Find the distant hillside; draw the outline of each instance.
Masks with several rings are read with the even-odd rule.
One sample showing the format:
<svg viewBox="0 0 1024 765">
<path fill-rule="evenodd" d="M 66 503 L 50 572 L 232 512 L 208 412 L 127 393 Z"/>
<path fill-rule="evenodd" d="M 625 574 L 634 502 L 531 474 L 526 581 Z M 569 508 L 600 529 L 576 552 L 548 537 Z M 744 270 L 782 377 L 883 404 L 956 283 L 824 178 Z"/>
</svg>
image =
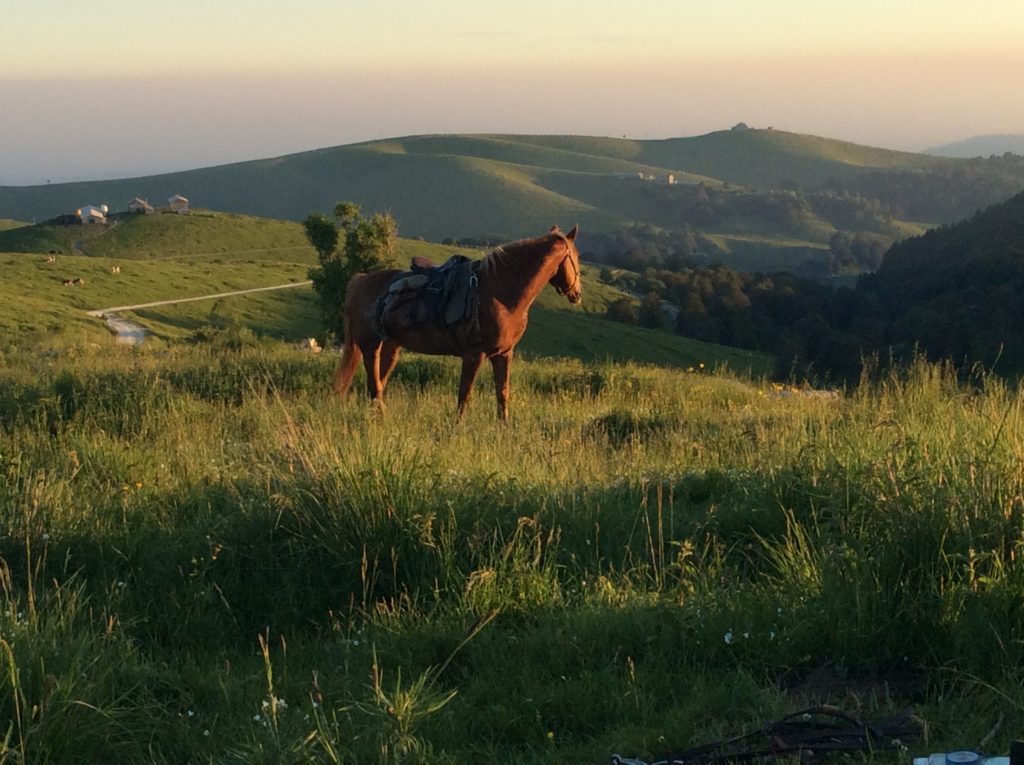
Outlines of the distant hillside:
<svg viewBox="0 0 1024 765">
<path fill-rule="evenodd" d="M 858 291 L 862 298 L 862 312 L 872 311 L 887 323 L 882 338 L 889 345 L 919 344 L 933 356 L 993 364 L 998 357 L 1000 370 L 1024 371 L 1024 192 L 1003 203 L 985 210 L 959 224 L 936 229 L 891 247 L 877 273 L 863 279 Z"/>
<path fill-rule="evenodd" d="M 28 225 L 24 222 L 6 219 L 0 219 L 0 231 L 3 231 L 16 228 L 22 227 Z"/>
<path fill-rule="evenodd" d="M 1024 135 L 1014 134 L 977 136 L 929 149 L 924 153 L 935 156 L 958 158 L 989 157 L 994 155 L 998 156 L 1008 152 L 1024 156 Z"/>
<path fill-rule="evenodd" d="M 1024 160 L 958 160 L 884 150 L 817 137 L 772 130 L 737 129 L 690 138 L 639 140 L 576 136 L 455 135 L 413 136 L 324 149 L 275 158 L 136 179 L 0 188 L 0 216 L 38 220 L 66 214 L 85 203 L 105 203 L 118 211 L 137 195 L 158 202 L 177 192 L 187 195 L 196 206 L 298 222 L 312 211 L 329 211 L 338 200 L 353 200 L 368 210 L 389 210 L 397 219 L 403 236 L 434 240 L 478 236 L 507 240 L 536 234 L 554 224 L 580 223 L 584 250 L 588 233 L 609 233 L 637 223 L 674 231 L 687 225 L 713 237 L 742 237 L 748 242 L 763 242 L 772 262 L 793 261 L 826 247 L 836 231 L 868 231 L 892 241 L 921 222 L 932 224 L 956 220 L 1024 189 Z M 779 241 L 800 242 L 792 255 L 779 251 Z M 712 250 L 702 254 L 712 260 L 722 253 Z"/>
</svg>

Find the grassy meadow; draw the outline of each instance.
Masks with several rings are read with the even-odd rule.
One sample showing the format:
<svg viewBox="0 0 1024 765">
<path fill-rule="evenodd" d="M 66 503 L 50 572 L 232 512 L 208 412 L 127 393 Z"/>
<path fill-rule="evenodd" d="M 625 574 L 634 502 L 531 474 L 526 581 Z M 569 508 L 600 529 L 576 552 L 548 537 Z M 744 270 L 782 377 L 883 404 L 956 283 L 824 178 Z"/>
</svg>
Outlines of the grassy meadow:
<svg viewBox="0 0 1024 765">
<path fill-rule="evenodd" d="M 304 237 L 299 223 L 201 211 L 192 215 L 129 215 L 110 228 L 34 225 L 9 233 L 19 238 L 0 239 L 0 245 L 23 246 L 27 251 L 0 252 L 0 267 L 5 277 L 0 286 L 0 349 L 60 349 L 70 344 L 98 349 L 109 339 L 102 320 L 88 316 L 86 312 L 112 307 L 191 298 L 250 289 L 304 282 L 316 256 Z M 625 296 L 619 289 L 599 282 L 595 267 L 585 265 L 581 273 L 586 285 L 584 304 L 573 308 L 549 288 L 541 294 L 519 351 L 531 357 L 567 356 L 593 361 L 609 360 L 661 364 L 685 368 L 704 362 L 765 375 L 774 364 L 770 356 L 690 340 L 665 332 L 656 332 L 601 320 L 610 302 Z M 147 307 L 119 313 L 147 328 L 150 344 L 172 344 L 224 330 L 245 328 L 257 336 L 292 341 L 321 335 L 319 310 L 312 288 L 299 288 Z M 398 247 L 399 264 L 418 254 L 440 262 L 457 253 L 479 258 L 481 251 L 401 238 Z M 68 286 L 65 279 L 84 279 L 84 284 Z M 86 255 L 62 254 L 79 250 Z"/>
<path fill-rule="evenodd" d="M 483 374 L 466 420 L 453 420 L 458 368 L 452 360 L 413 356 L 397 367 L 383 416 L 355 396 L 341 403 L 328 397 L 332 360 L 241 335 L 194 346 L 4 351 L 0 377 L 0 763 L 221 763 L 608 763 L 613 752 L 646 759 L 753 727 L 807 704 L 830 701 L 869 718 L 913 705 L 929 728 L 914 754 L 973 746 L 1002 719 L 987 748 L 999 753 L 1024 723 L 1024 535 L 1024 396 L 993 377 L 961 384 L 944 368 L 920 364 L 832 397 L 718 372 L 561 360 L 516 362 L 510 424 L 495 422 L 489 376 Z"/>
</svg>

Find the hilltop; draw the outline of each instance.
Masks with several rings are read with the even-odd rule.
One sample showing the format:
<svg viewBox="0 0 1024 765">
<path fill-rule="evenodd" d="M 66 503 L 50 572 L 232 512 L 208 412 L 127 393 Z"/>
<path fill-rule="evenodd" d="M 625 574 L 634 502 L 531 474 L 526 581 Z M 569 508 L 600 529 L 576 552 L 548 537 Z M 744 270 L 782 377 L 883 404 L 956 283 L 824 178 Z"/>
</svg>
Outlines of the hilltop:
<svg viewBox="0 0 1024 765">
<path fill-rule="evenodd" d="M 703 257 L 746 268 L 802 268 L 810 262 L 818 271 L 828 256 L 830 238 L 839 231 L 871 233 L 890 243 L 933 224 L 953 221 L 1024 189 L 1024 159 L 958 160 L 867 147 L 835 140 L 768 129 L 733 129 L 690 138 L 639 140 L 578 136 L 462 135 L 411 136 L 322 149 L 275 158 L 134 179 L 0 188 L 0 215 L 35 220 L 66 214 L 86 202 L 105 203 L 118 210 L 136 195 L 158 201 L 182 192 L 204 207 L 276 219 L 301 220 L 312 211 L 329 209 L 338 198 L 355 201 L 366 209 L 389 210 L 399 222 L 402 235 L 440 241 L 447 238 L 488 237 L 509 241 L 553 225 L 581 224 L 584 250 L 600 245 L 588 237 L 639 224 L 672 231 L 688 226 L 700 232 Z"/>
</svg>

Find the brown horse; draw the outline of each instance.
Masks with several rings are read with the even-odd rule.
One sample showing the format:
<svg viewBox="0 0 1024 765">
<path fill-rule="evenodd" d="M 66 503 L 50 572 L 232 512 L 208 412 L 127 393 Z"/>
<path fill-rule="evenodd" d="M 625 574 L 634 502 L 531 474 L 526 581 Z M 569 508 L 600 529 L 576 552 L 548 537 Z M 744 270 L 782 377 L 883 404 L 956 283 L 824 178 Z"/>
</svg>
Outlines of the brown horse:
<svg viewBox="0 0 1024 765">
<path fill-rule="evenodd" d="M 579 226 L 565 234 L 554 227 L 544 236 L 503 245 L 494 250 L 475 266 L 477 287 L 475 316 L 450 326 L 428 323 L 395 331 L 389 327 L 383 338 L 376 317 L 378 299 L 386 292 L 400 270 L 385 270 L 356 274 L 348 283 L 345 302 L 344 345 L 333 383 L 334 391 L 341 397 L 348 392 L 359 361 L 362 356 L 367 375 L 367 389 L 371 401 L 380 406 L 388 379 L 398 360 L 400 347 L 426 354 L 459 356 L 463 360 L 458 396 L 458 413 L 461 418 L 470 397 L 473 383 L 484 358 L 491 360 L 495 386 L 498 419 L 508 419 L 509 376 L 513 350 L 526 330 L 529 308 L 548 282 L 573 305 L 582 300 L 579 258 L 574 242 Z"/>
</svg>

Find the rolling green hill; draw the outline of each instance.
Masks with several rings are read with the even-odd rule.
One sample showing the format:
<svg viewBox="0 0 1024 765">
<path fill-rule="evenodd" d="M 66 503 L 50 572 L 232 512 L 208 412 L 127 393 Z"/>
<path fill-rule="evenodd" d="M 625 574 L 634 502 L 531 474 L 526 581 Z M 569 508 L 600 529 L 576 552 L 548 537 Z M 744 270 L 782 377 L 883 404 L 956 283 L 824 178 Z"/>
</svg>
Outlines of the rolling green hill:
<svg viewBox="0 0 1024 765">
<path fill-rule="evenodd" d="M 579 221 L 583 232 L 612 230 L 631 222 L 674 227 L 686 222 L 675 199 L 697 181 L 717 189 L 741 186 L 747 189 L 846 190 L 880 199 L 912 220 L 951 221 L 1024 188 L 1024 165 L 988 164 L 877 149 L 829 139 L 771 130 L 733 130 L 689 138 L 636 140 L 576 136 L 448 135 L 398 138 L 323 149 L 275 158 L 134 179 L 0 188 L 0 216 L 38 220 L 64 214 L 87 202 L 106 203 L 118 211 L 137 195 L 158 203 L 173 193 L 184 193 L 198 206 L 279 219 L 301 220 L 313 210 L 328 210 L 340 199 L 354 200 L 369 210 L 391 210 L 404 235 L 432 239 L 486 235 L 507 239 L 530 235 L 555 223 L 565 226 Z M 729 225 L 745 224 L 746 230 L 720 230 L 716 233 L 773 233 L 825 242 L 837 226 L 822 220 L 808 220 L 781 232 L 768 232 L 758 216 L 736 213 Z M 640 180 L 640 176 L 663 177 L 671 172 L 679 182 L 676 187 Z"/>
<path fill-rule="evenodd" d="M 296 223 L 206 210 L 194 210 L 190 215 L 164 214 L 141 215 L 129 213 L 112 216 L 108 226 L 84 225 L 38 224 L 0 232 L 0 252 L 26 252 L 85 255 L 98 257 L 137 259 L 230 253 L 262 254 L 267 257 L 310 261 L 313 251 L 306 240 L 302 227 Z"/>
<path fill-rule="evenodd" d="M 185 172 L 125 180 L 0 188 L 0 216 L 35 220 L 65 215 L 85 203 L 107 204 L 116 211 L 138 195 L 158 204 L 172 194 L 183 193 L 199 208 L 220 210 L 223 233 L 207 226 L 193 236 L 176 228 L 200 224 L 174 222 L 171 215 L 150 215 L 130 228 L 125 214 L 111 230 L 19 228 L 0 232 L 0 251 L 76 253 L 116 257 L 141 257 L 244 249 L 268 254 L 305 246 L 300 234 L 282 224 L 263 223 L 240 232 L 226 221 L 229 214 L 253 215 L 265 219 L 300 221 L 313 211 L 329 211 L 339 200 L 352 200 L 368 211 L 388 211 L 396 218 L 402 236 L 431 240 L 509 240 L 535 235 L 553 225 L 581 224 L 580 248 L 585 257 L 621 265 L 629 251 L 609 251 L 627 230 L 645 229 L 642 251 L 662 232 L 668 241 L 693 241 L 695 248 L 681 253 L 692 264 L 721 264 L 751 272 L 783 269 L 815 279 L 873 269 L 879 259 L 870 253 L 852 260 L 844 251 L 830 252 L 835 237 L 851 243 L 858 237 L 881 248 L 940 223 L 958 220 L 1024 189 L 1024 157 L 961 160 L 892 151 L 770 129 L 733 129 L 690 138 L 639 140 L 576 136 L 440 135 L 394 138 Z"/>
</svg>

